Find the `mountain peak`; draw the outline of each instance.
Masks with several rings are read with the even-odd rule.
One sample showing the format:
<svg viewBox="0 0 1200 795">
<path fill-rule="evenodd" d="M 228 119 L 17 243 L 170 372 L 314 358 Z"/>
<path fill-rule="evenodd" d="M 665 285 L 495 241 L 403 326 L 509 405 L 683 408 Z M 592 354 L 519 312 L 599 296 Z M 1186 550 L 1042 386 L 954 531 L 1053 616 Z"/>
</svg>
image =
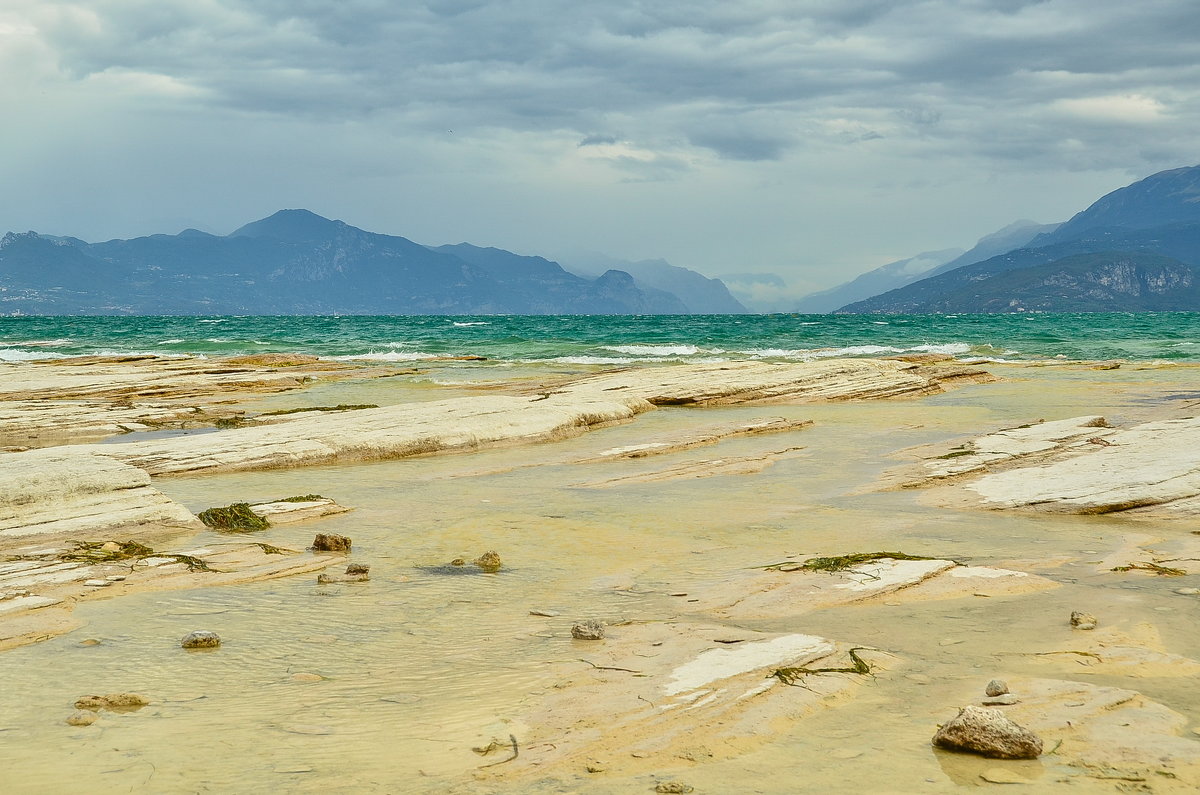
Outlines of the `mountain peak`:
<svg viewBox="0 0 1200 795">
<path fill-rule="evenodd" d="M 328 238 L 346 226 L 342 221 L 331 220 L 305 209 L 283 209 L 266 218 L 245 225 L 231 233 L 228 237 L 247 237 L 306 241 Z"/>
</svg>

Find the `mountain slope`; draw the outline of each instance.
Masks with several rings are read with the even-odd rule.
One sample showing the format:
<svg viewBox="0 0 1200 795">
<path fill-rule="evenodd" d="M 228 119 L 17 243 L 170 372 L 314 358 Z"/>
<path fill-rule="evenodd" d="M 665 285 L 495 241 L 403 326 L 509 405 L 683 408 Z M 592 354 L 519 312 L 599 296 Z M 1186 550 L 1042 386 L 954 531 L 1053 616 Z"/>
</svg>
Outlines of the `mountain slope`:
<svg viewBox="0 0 1200 795">
<path fill-rule="evenodd" d="M 1200 311 L 1200 269 L 1169 257 L 1141 252 L 1103 252 L 1069 256 L 1046 264 L 1008 271 L 940 296 L 925 307 L 926 312 L 988 313 L 1032 311 L 1093 312 Z"/>
<path fill-rule="evenodd" d="M 896 288 L 920 279 L 940 265 L 950 261 L 964 253 L 962 249 L 947 249 L 942 251 L 926 252 L 887 264 L 863 274 L 848 282 L 830 289 L 810 294 L 801 299 L 794 310 L 801 313 L 827 313 L 847 304 Z"/>
<path fill-rule="evenodd" d="M 637 285 L 644 290 L 656 290 L 672 294 L 682 301 L 688 312 L 696 314 L 738 314 L 750 311 L 734 297 L 721 279 L 708 277 L 687 268 L 675 266 L 662 259 L 628 261 L 594 254 L 574 258 L 568 267 L 577 274 L 598 274 L 607 270 L 620 270 L 633 276 Z"/>
<path fill-rule="evenodd" d="M 1057 230 L 1033 242 L 1037 246 L 1078 239 L 1087 233 L 1103 228 L 1147 229 L 1181 223 L 1200 223 L 1200 166 L 1192 166 L 1160 172 L 1107 194 L 1060 226 Z"/>
<path fill-rule="evenodd" d="M 554 262 L 469 246 L 436 251 L 402 237 L 373 233 L 302 210 L 283 210 L 222 237 L 188 229 L 177 235 L 159 235 L 89 244 L 77 239 L 8 234 L 0 246 L 0 309 L 27 313 L 232 314 L 322 314 L 655 313 L 683 311 L 676 297 L 638 288 L 625 273 L 590 281 L 568 273 Z"/>
</svg>

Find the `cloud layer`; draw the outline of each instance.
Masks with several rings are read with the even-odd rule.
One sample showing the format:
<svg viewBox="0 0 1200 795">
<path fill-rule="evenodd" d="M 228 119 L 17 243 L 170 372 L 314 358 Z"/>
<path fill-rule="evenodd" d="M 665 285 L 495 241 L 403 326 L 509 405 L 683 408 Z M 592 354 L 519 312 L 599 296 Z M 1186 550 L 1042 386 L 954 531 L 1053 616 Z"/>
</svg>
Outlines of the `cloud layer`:
<svg viewBox="0 0 1200 795">
<path fill-rule="evenodd" d="M 0 174 L 25 197 L 0 201 L 0 219 L 112 234 L 138 233 L 154 214 L 231 225 L 302 200 L 350 221 L 433 242 L 460 239 L 543 251 L 608 246 L 615 256 L 662 256 L 711 271 L 787 269 L 816 286 L 923 249 L 963 244 L 1022 215 L 1052 222 L 1136 176 L 1194 162 L 1200 88 L 1200 16 L 1188 0 L 1149 0 L 1135 4 L 1105 0 L 750 0 L 746 2 L 613 0 L 589 5 L 548 0 L 440 0 L 408 5 L 378 0 L 17 0 L 0 11 L 0 98 L 21 116 L 0 138 L 14 159 Z M 73 183 L 103 202 L 61 195 Z"/>
</svg>

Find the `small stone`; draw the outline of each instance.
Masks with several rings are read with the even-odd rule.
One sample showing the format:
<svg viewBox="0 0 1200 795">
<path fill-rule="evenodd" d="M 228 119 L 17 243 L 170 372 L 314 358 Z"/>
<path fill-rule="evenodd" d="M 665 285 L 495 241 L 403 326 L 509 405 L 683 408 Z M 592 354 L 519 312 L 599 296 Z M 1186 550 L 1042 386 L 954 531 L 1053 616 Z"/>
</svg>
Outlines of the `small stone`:
<svg viewBox="0 0 1200 795">
<path fill-rule="evenodd" d="M 502 566 L 501 558 L 497 552 L 493 551 L 486 551 L 480 557 L 473 561 L 475 565 L 485 572 L 490 573 L 498 572 Z"/>
<path fill-rule="evenodd" d="M 365 576 L 369 574 L 370 568 L 369 564 L 357 563 L 349 563 L 344 573 L 351 575 L 361 575 Z"/>
<path fill-rule="evenodd" d="M 113 541 L 108 541 L 101 545 L 100 550 L 104 552 L 119 552 L 121 549 L 121 545 Z"/>
<path fill-rule="evenodd" d="M 80 709 L 73 713 L 66 719 L 66 723 L 73 726 L 88 726 L 95 722 L 98 718 L 96 712 L 83 709 Z"/>
<path fill-rule="evenodd" d="M 344 536 L 333 534 L 317 534 L 314 539 L 312 550 L 320 552 L 338 552 L 347 553 L 351 550 L 352 542 L 350 538 Z"/>
<path fill-rule="evenodd" d="M 84 581 L 83 585 L 90 587 L 110 587 L 113 583 L 107 580 L 95 579 L 89 579 Z"/>
<path fill-rule="evenodd" d="M 571 629 L 572 638 L 583 640 L 602 640 L 605 636 L 605 630 L 604 625 L 593 619 L 589 619 L 581 622 L 574 623 Z"/>
<path fill-rule="evenodd" d="M 542 609 L 534 609 L 529 611 L 529 615 L 544 617 L 556 617 L 562 614 L 557 611 Z"/>
<path fill-rule="evenodd" d="M 986 698 L 981 702 L 985 706 L 992 706 L 1011 705 L 1019 703 L 1019 698 L 1015 695 L 1010 693 L 1006 693 L 995 696 Z"/>
<path fill-rule="evenodd" d="M 1174 590 L 1174 593 L 1181 595 L 1200 595 L 1200 588 L 1190 587 L 1185 587 Z"/>
<path fill-rule="evenodd" d="M 291 676 L 292 681 L 299 682 L 317 682 L 325 680 L 321 675 L 313 673 L 299 672 Z"/>
<path fill-rule="evenodd" d="M 1024 778 L 1003 768 L 989 768 L 980 774 L 980 778 L 990 783 L 999 784 L 1027 784 L 1031 783 L 1029 779 Z"/>
<path fill-rule="evenodd" d="M 466 559 L 459 557 L 454 559 L 450 563 L 450 565 L 458 567 L 466 565 Z"/>
<path fill-rule="evenodd" d="M 108 582 L 121 582 L 126 580 L 126 575 L 112 575 L 105 578 Z"/>
<path fill-rule="evenodd" d="M 79 645 L 87 647 L 96 646 L 101 645 L 101 640 L 93 638 L 89 638 L 83 640 L 79 642 Z"/>
<path fill-rule="evenodd" d="M 1093 614 L 1077 611 L 1071 612 L 1070 623 L 1073 628 L 1081 630 L 1094 630 L 1098 624 L 1097 620 Z"/>
<path fill-rule="evenodd" d="M 985 686 L 985 694 L 990 697 L 1000 696 L 1010 692 L 1006 682 L 998 679 L 993 679 Z"/>
<path fill-rule="evenodd" d="M 932 741 L 935 746 L 951 750 L 974 753 L 991 758 L 1016 759 L 1035 759 L 1042 753 L 1043 743 L 1040 737 L 1010 720 L 999 710 L 967 706 L 962 708 L 956 716 L 941 727 L 935 734 Z"/>
<path fill-rule="evenodd" d="M 207 631 L 193 631 L 184 636 L 181 641 L 182 648 L 189 649 L 216 648 L 220 646 L 221 642 L 220 638 L 215 632 Z"/>
<path fill-rule="evenodd" d="M 596 760 L 589 760 L 585 765 L 585 770 L 589 773 L 601 773 L 606 771 L 607 767 L 603 762 Z"/>
<path fill-rule="evenodd" d="M 666 781 L 657 783 L 654 791 L 663 795 L 681 795 L 693 792 L 695 788 L 680 781 Z"/>
</svg>

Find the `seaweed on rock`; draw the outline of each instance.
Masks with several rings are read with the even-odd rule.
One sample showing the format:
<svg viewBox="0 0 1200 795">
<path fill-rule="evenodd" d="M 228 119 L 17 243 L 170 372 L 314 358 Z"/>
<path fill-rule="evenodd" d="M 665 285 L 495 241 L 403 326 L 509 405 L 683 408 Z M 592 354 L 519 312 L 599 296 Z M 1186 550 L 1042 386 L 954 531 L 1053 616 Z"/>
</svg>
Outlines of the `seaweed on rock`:
<svg viewBox="0 0 1200 795">
<path fill-rule="evenodd" d="M 226 507 L 211 508 L 201 512 L 197 516 L 206 526 L 219 530 L 235 532 L 248 532 L 262 530 L 269 528 L 271 524 L 264 518 L 259 516 L 252 511 L 248 503 L 234 503 Z"/>
</svg>

